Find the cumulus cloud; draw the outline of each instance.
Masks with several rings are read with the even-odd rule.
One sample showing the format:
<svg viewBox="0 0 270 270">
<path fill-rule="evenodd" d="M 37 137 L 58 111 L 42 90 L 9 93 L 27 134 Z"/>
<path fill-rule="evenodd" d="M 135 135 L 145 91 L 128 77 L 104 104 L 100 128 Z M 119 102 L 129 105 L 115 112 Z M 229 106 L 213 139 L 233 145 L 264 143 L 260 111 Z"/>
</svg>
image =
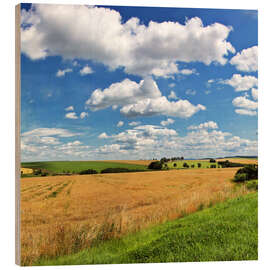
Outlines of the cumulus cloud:
<svg viewBox="0 0 270 270">
<path fill-rule="evenodd" d="M 254 100 L 258 100 L 258 89 L 252 88 L 251 93 Z"/>
<path fill-rule="evenodd" d="M 194 74 L 198 75 L 197 71 L 195 70 L 197 69 L 183 69 L 179 71 L 180 74 L 185 75 L 189 75 Z"/>
<path fill-rule="evenodd" d="M 188 89 L 184 92 L 188 95 L 195 95 L 196 94 L 196 90 Z"/>
<path fill-rule="evenodd" d="M 88 116 L 88 113 L 86 112 L 81 112 L 80 117 L 82 119 Z"/>
<path fill-rule="evenodd" d="M 257 115 L 257 111 L 248 110 L 244 109 L 236 109 L 235 111 L 237 114 L 246 115 L 252 116 Z"/>
<path fill-rule="evenodd" d="M 109 138 L 109 136 L 104 132 L 102 133 L 98 136 L 98 138 L 103 139 Z"/>
<path fill-rule="evenodd" d="M 167 98 L 163 96 L 158 98 L 152 99 L 147 98 L 139 101 L 133 104 L 127 105 L 122 107 L 120 111 L 122 114 L 128 117 L 144 116 L 163 115 L 184 118 L 192 117 L 191 116 L 201 110 L 206 110 L 206 107 L 200 104 L 196 105 L 191 104 L 188 100 L 179 100 L 175 102 L 171 102 L 167 100 Z"/>
<path fill-rule="evenodd" d="M 123 121 L 119 121 L 117 124 L 117 127 L 121 127 L 125 124 L 124 123 Z"/>
<path fill-rule="evenodd" d="M 129 126 L 136 126 L 140 124 L 142 122 L 138 121 L 133 121 L 129 123 Z"/>
<path fill-rule="evenodd" d="M 200 124 L 196 126 L 197 125 L 192 125 L 187 128 L 189 130 L 193 130 L 208 129 L 218 129 L 218 124 L 216 122 L 212 121 L 207 121 L 209 122 L 205 122 Z"/>
<path fill-rule="evenodd" d="M 175 121 L 172 119 L 168 118 L 167 120 L 164 120 L 159 123 L 163 126 L 166 126 L 174 123 Z"/>
<path fill-rule="evenodd" d="M 65 110 L 68 111 L 74 111 L 74 107 L 72 106 L 68 106 L 70 107 L 66 107 Z"/>
<path fill-rule="evenodd" d="M 80 70 L 80 75 L 83 76 L 93 73 L 93 70 L 91 69 L 92 68 L 87 65 Z"/>
<path fill-rule="evenodd" d="M 56 74 L 56 77 L 61 77 L 65 76 L 66 73 L 72 72 L 72 69 L 68 68 L 63 70 L 58 70 Z"/>
<path fill-rule="evenodd" d="M 177 85 L 174 83 L 170 83 L 169 86 L 171 88 L 175 87 Z"/>
<path fill-rule="evenodd" d="M 143 126 L 139 126 L 114 135 L 107 136 L 107 140 L 112 140 L 112 144 L 107 144 L 106 147 L 102 147 L 96 151 L 101 152 L 103 156 L 107 150 L 108 157 L 112 153 L 110 147 L 117 147 L 118 151 L 121 151 L 121 157 L 125 156 L 131 158 L 155 157 L 160 158 L 164 156 L 175 156 L 176 152 L 186 157 L 193 158 L 201 158 L 211 156 L 215 157 L 235 154 L 244 155 L 257 155 L 257 141 L 247 140 L 231 134 L 231 133 L 215 129 L 200 128 L 195 129 L 183 136 L 179 136 L 175 130 L 171 129 L 163 128 L 159 126 L 147 125 Z"/>
<path fill-rule="evenodd" d="M 258 103 L 254 101 L 248 99 L 244 96 L 240 96 L 233 99 L 232 104 L 236 107 L 238 107 L 249 110 L 256 110 L 258 106 Z"/>
<path fill-rule="evenodd" d="M 240 52 L 239 52 L 230 60 L 230 64 L 235 65 L 237 70 L 249 72 L 253 72 L 258 70 L 258 48 L 257 46 L 253 46 L 253 47 L 245 49 Z"/>
<path fill-rule="evenodd" d="M 157 76 L 168 76 L 179 72 L 176 61 L 191 62 L 198 61 L 208 65 L 214 62 L 223 65 L 227 62 L 228 53 L 235 53 L 235 49 L 227 39 L 232 28 L 228 26 L 218 23 L 204 26 L 202 20 L 197 17 L 189 19 L 183 24 L 176 22 L 169 21 L 157 23 L 151 20 L 147 26 L 134 17 L 124 23 L 119 12 L 108 8 L 87 6 L 57 5 L 35 4 L 31 10 L 27 11 L 23 10 L 21 33 L 22 52 L 32 59 L 43 59 L 49 56 L 59 55 L 66 59 L 80 59 L 96 61 L 102 63 L 112 69 L 123 67 L 126 73 L 144 76 L 151 74 Z"/>
<path fill-rule="evenodd" d="M 66 114 L 65 113 L 65 118 L 72 119 L 78 119 L 78 117 L 75 112 L 71 112 Z"/>
<path fill-rule="evenodd" d="M 170 99 L 178 99 L 178 98 L 175 92 L 173 91 L 171 91 L 168 97 Z"/>
<path fill-rule="evenodd" d="M 102 91 L 101 89 L 97 89 L 93 92 L 91 96 L 86 102 L 86 106 L 90 108 L 90 109 L 94 111 L 112 106 L 124 106 L 122 105 L 133 103 L 139 100 L 146 98 L 154 98 L 161 97 L 161 93 L 155 81 L 152 78 L 148 77 L 138 83 L 137 83 L 128 79 L 126 79 L 118 83 L 114 83 L 107 88 Z"/>
<path fill-rule="evenodd" d="M 221 81 L 221 83 L 230 85 L 231 86 L 238 92 L 239 91 L 246 91 L 252 88 L 253 87 L 257 87 L 258 85 L 258 80 L 256 77 L 252 76 L 242 76 L 239 74 L 234 74 L 231 79 L 229 79 Z"/>
<path fill-rule="evenodd" d="M 102 91 L 101 89 L 96 89 L 91 96 L 86 102 L 86 106 L 93 111 L 104 109 L 111 106 L 122 106 L 119 112 L 128 117 L 162 115 L 187 118 L 201 110 L 206 110 L 205 106 L 200 104 L 196 105 L 191 104 L 188 100 L 179 100 L 175 102 L 170 102 L 164 95 L 163 97 L 155 81 L 151 77 L 147 77 L 139 83 L 126 79 L 121 82 L 112 84 L 112 85 Z"/>
</svg>

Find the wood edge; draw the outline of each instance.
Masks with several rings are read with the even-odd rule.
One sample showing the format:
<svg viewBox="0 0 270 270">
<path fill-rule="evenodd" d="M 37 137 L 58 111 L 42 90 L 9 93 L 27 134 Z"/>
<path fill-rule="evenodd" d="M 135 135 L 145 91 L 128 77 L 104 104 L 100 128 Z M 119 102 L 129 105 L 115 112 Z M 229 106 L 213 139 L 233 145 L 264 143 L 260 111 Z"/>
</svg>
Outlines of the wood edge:
<svg viewBox="0 0 270 270">
<path fill-rule="evenodd" d="M 20 104 L 21 94 L 21 61 L 20 57 L 21 51 L 21 38 L 20 34 L 21 14 L 20 10 L 21 8 L 21 4 L 15 5 L 15 262 L 17 265 L 21 265 L 21 258 L 20 225 L 20 162 L 20 118 L 20 112 L 21 108 Z"/>
</svg>

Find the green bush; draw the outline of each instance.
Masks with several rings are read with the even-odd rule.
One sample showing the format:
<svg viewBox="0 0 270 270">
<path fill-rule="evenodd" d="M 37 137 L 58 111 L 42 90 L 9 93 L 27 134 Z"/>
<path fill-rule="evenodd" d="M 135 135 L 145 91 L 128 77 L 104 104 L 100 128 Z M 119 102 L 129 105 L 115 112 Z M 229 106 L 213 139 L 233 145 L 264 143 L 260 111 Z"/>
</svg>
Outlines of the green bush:
<svg viewBox="0 0 270 270">
<path fill-rule="evenodd" d="M 234 182 L 243 182 L 249 179 L 247 179 L 247 174 L 245 173 L 237 173 L 234 177 Z"/>
<path fill-rule="evenodd" d="M 249 180 L 258 179 L 258 166 L 256 165 L 247 165 L 237 171 L 236 174 L 240 174 L 245 173 L 247 175 L 247 179 L 245 180 Z"/>
<path fill-rule="evenodd" d="M 162 168 L 162 162 L 158 161 L 153 161 L 155 162 L 151 162 L 148 166 L 148 169 L 155 170 L 161 170 Z"/>
<path fill-rule="evenodd" d="M 251 190 L 258 190 L 258 180 L 250 180 L 252 181 L 247 181 L 246 184 L 247 188 Z"/>
<path fill-rule="evenodd" d="M 81 175 L 88 174 L 95 174 L 99 173 L 95 170 L 91 169 L 86 169 L 88 170 L 84 170 L 78 173 Z"/>
<path fill-rule="evenodd" d="M 201 167 L 201 163 L 200 163 L 197 164 L 199 169 Z"/>
</svg>

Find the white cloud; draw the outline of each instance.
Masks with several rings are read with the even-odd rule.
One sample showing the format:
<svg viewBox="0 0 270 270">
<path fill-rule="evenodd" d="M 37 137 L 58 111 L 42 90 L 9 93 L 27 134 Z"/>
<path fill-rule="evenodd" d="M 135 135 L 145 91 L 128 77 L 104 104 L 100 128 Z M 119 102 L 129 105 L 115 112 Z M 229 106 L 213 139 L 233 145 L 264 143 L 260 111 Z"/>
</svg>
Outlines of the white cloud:
<svg viewBox="0 0 270 270">
<path fill-rule="evenodd" d="M 117 127 L 121 127 L 125 124 L 124 123 L 123 121 L 119 121 L 117 124 Z"/>
<path fill-rule="evenodd" d="M 167 97 L 170 99 L 178 99 L 178 98 L 175 92 L 173 91 L 171 91 L 169 96 Z"/>
<path fill-rule="evenodd" d="M 94 111 L 112 106 L 122 106 L 126 104 L 130 104 L 142 99 L 147 98 L 156 98 L 161 96 L 161 93 L 155 81 L 152 78 L 148 77 L 138 83 L 125 78 L 122 82 L 112 84 L 107 88 L 102 91 L 101 89 L 97 89 L 93 92 L 91 96 L 86 102 L 87 107 Z"/>
<path fill-rule="evenodd" d="M 123 24 L 120 13 L 108 8 L 84 6 L 35 4 L 31 10 L 23 11 L 21 35 L 22 52 L 32 59 L 43 59 L 49 56 L 59 55 L 66 59 L 80 59 L 97 61 L 113 69 L 123 66 L 126 73 L 144 76 L 151 74 L 157 76 L 168 76 L 179 72 L 176 62 L 191 62 L 198 61 L 208 65 L 214 62 L 224 65 L 227 61 L 226 57 L 230 52 L 235 54 L 235 49 L 226 39 L 233 28 L 217 23 L 204 26 L 200 18 L 196 17 L 187 20 L 184 24 L 168 21 L 159 23 L 151 21 L 146 27 L 138 18 L 131 18 Z"/>
<path fill-rule="evenodd" d="M 174 83 L 170 83 L 169 86 L 171 88 L 175 87 L 177 85 Z"/>
<path fill-rule="evenodd" d="M 68 111 L 74 111 L 74 107 L 72 106 L 68 106 L 70 107 L 66 107 L 65 110 Z"/>
<path fill-rule="evenodd" d="M 65 138 L 66 137 L 70 137 L 75 136 L 80 134 L 76 133 L 73 133 L 65 129 L 57 128 L 38 128 L 36 129 L 22 133 L 21 137 L 32 136 L 56 136 Z"/>
<path fill-rule="evenodd" d="M 206 82 L 209 84 L 211 84 L 215 82 L 215 80 L 214 79 L 210 79 Z"/>
<path fill-rule="evenodd" d="M 72 119 L 78 119 L 78 117 L 75 112 L 71 112 L 66 114 L 65 113 L 65 118 Z"/>
<path fill-rule="evenodd" d="M 252 116 L 257 115 L 257 111 L 248 110 L 244 109 L 236 109 L 235 111 L 237 114 L 246 115 Z"/>
<path fill-rule="evenodd" d="M 185 75 L 189 75 L 194 74 L 198 75 L 198 72 L 197 74 L 196 69 L 183 69 L 179 71 L 180 74 Z"/>
<path fill-rule="evenodd" d="M 81 112 L 80 117 L 82 119 L 83 119 L 88 116 L 88 113 L 86 112 Z"/>
<path fill-rule="evenodd" d="M 238 107 L 249 110 L 256 110 L 258 106 L 258 103 L 254 101 L 250 100 L 243 96 L 240 96 L 233 99 L 232 104 L 236 107 Z"/>
<path fill-rule="evenodd" d="M 124 115 L 128 117 L 144 116 L 161 115 L 171 116 L 175 117 L 186 118 L 190 117 L 194 114 L 201 110 L 205 110 L 207 108 L 201 104 L 195 105 L 191 104 L 188 100 L 179 100 L 176 102 L 169 102 L 165 96 L 153 99 L 146 98 L 148 99 L 141 100 L 136 103 L 124 106 L 121 108 L 120 112 Z"/>
<path fill-rule="evenodd" d="M 257 46 L 253 46 L 253 47 L 245 49 L 240 52 L 239 52 L 230 60 L 230 64 L 235 65 L 237 70 L 249 72 L 253 72 L 258 70 L 258 48 Z"/>
<path fill-rule="evenodd" d="M 138 83 L 125 78 L 122 82 L 112 84 L 111 86 L 103 90 L 97 89 L 93 92 L 90 98 L 86 102 L 87 107 L 94 111 L 107 108 L 114 105 L 121 106 L 120 112 L 124 115 L 128 117 L 142 116 L 161 115 L 180 117 L 187 118 L 201 110 L 206 110 L 205 106 L 200 104 L 196 105 L 191 104 L 188 100 L 179 100 L 176 102 L 171 102 L 164 96 L 162 96 L 155 81 L 152 78 L 148 77 Z"/>
<path fill-rule="evenodd" d="M 234 90 L 236 91 L 246 91 L 252 88 L 253 87 L 257 87 L 258 85 L 258 80 L 256 77 L 252 76 L 242 76 L 239 74 L 234 74 L 231 79 L 226 79 L 228 80 L 221 81 L 221 83 L 230 85 L 231 86 L 236 89 Z"/>
<path fill-rule="evenodd" d="M 87 65 L 80 70 L 80 75 L 83 76 L 93 73 L 93 70 L 91 69 L 92 68 Z"/>
<path fill-rule="evenodd" d="M 258 100 L 258 89 L 252 88 L 251 93 L 254 100 Z"/>
<path fill-rule="evenodd" d="M 109 136 L 104 132 L 102 133 L 98 136 L 98 138 L 103 139 L 109 138 Z"/>
<path fill-rule="evenodd" d="M 164 120 L 159 123 L 163 126 L 166 126 L 174 123 L 175 121 L 172 119 L 168 118 L 167 120 Z"/>
<path fill-rule="evenodd" d="M 136 126 L 140 124 L 142 122 L 138 121 L 133 121 L 128 124 L 130 126 Z"/>
<path fill-rule="evenodd" d="M 56 77 L 61 77 L 65 76 L 66 73 L 72 72 L 72 69 L 68 68 L 63 70 L 58 70 L 56 74 Z"/>
<path fill-rule="evenodd" d="M 257 155 L 257 141 L 249 140 L 234 136 L 230 133 L 215 129 L 211 130 L 204 128 L 193 130 L 185 136 L 179 136 L 175 130 L 151 125 L 144 125 L 113 135 L 107 137 L 107 139 L 112 140 L 112 145 L 108 144 L 104 147 L 99 148 L 97 151 L 103 155 L 107 153 L 107 158 L 111 156 L 112 153 L 111 148 L 118 148 L 117 154 L 120 150 L 119 158 L 127 157 L 136 159 L 146 157 L 151 158 L 155 157 L 160 158 L 164 156 L 169 157 L 174 156 L 179 152 L 179 156 L 183 156 L 187 158 L 199 158 L 224 156 L 233 155 Z"/>
<path fill-rule="evenodd" d="M 216 122 L 212 121 L 207 121 L 209 122 L 202 123 L 196 126 L 194 125 L 188 127 L 187 129 L 191 130 L 206 129 L 218 129 L 218 126 Z"/>
<path fill-rule="evenodd" d="M 184 92 L 188 95 L 195 95 L 196 94 L 196 90 L 188 89 Z"/>
<path fill-rule="evenodd" d="M 210 90 L 206 90 L 205 93 L 207 95 L 211 93 L 211 91 Z"/>
</svg>

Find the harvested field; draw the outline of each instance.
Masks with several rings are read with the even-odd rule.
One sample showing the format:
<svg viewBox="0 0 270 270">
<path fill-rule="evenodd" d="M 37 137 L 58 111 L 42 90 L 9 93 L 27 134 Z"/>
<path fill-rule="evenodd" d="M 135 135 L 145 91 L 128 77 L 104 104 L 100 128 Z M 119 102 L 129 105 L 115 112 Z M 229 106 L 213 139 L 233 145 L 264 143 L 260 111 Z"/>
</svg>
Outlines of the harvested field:
<svg viewBox="0 0 270 270">
<path fill-rule="evenodd" d="M 21 179 L 21 230 L 22 264 L 27 265 L 34 263 L 38 258 L 70 254 L 90 246 L 96 242 L 119 236 L 131 231 L 137 231 L 145 227 L 183 216 L 200 208 L 247 192 L 244 187 L 235 189 L 231 181 L 238 168 L 220 169 L 175 170 L 167 171 L 112 174 L 80 175 L 49 177 L 25 178 Z"/>
<path fill-rule="evenodd" d="M 246 158 L 230 158 L 226 159 L 226 158 L 224 159 L 217 159 L 217 161 L 221 161 L 230 160 L 228 161 L 238 163 L 249 164 L 258 164 L 258 159 Z"/>
<path fill-rule="evenodd" d="M 33 171 L 33 169 L 29 168 L 22 168 L 20 169 L 22 174 L 31 174 Z"/>
</svg>

